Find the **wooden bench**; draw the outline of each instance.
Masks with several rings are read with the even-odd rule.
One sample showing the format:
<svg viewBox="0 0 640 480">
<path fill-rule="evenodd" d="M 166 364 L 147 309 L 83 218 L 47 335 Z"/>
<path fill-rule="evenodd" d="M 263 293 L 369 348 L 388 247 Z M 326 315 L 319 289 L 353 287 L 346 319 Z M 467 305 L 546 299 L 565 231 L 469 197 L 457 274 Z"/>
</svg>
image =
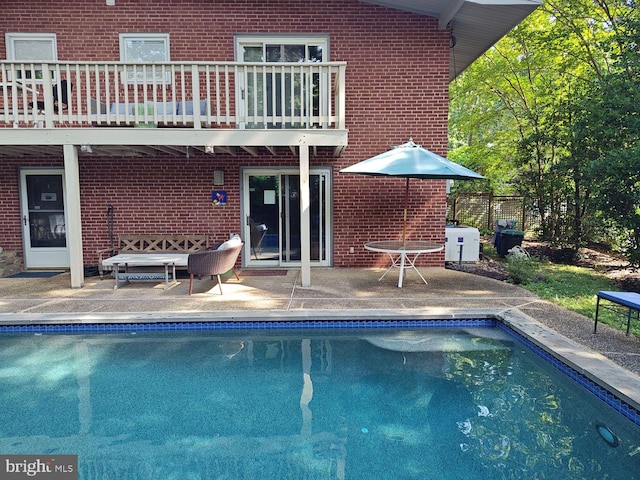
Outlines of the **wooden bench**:
<svg viewBox="0 0 640 480">
<path fill-rule="evenodd" d="M 154 254 L 154 256 L 163 255 L 187 254 L 209 249 L 209 245 L 210 239 L 208 235 L 119 235 L 117 245 L 112 249 L 104 249 L 98 251 L 98 269 L 101 279 L 104 275 L 104 272 L 113 270 L 113 265 L 104 265 L 104 261 L 108 258 L 120 254 L 133 255 L 135 256 L 140 255 L 142 260 L 144 255 Z M 186 269 L 186 264 L 184 265 L 175 265 L 179 268 Z"/>
<path fill-rule="evenodd" d="M 636 320 L 638 320 L 640 316 L 640 294 L 631 292 L 605 291 L 599 291 L 597 294 L 597 299 L 595 320 L 594 327 L 594 334 L 596 333 L 600 304 L 601 300 L 605 300 L 628 309 L 627 314 L 627 324 L 626 335 L 629 336 L 632 312 L 636 311 Z M 607 307 L 613 310 L 616 308 Z M 602 308 L 607 308 L 604 304 Z"/>
</svg>

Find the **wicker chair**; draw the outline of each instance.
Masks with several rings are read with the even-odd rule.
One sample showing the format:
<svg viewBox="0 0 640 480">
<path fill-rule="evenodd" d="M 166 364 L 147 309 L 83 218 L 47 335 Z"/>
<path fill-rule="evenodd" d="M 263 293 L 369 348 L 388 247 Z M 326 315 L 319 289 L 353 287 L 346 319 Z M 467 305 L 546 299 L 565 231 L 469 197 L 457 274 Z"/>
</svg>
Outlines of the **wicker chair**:
<svg viewBox="0 0 640 480">
<path fill-rule="evenodd" d="M 235 264 L 244 244 L 244 242 L 234 247 L 221 250 L 211 250 L 189 254 L 188 259 L 188 272 L 190 276 L 189 291 L 189 295 L 191 295 L 194 276 L 202 277 L 200 276 L 210 275 L 213 280 L 213 275 L 217 276 L 218 284 L 220 288 L 220 295 L 222 291 L 221 275 L 232 269 L 238 281 L 239 277 L 235 268 Z"/>
</svg>

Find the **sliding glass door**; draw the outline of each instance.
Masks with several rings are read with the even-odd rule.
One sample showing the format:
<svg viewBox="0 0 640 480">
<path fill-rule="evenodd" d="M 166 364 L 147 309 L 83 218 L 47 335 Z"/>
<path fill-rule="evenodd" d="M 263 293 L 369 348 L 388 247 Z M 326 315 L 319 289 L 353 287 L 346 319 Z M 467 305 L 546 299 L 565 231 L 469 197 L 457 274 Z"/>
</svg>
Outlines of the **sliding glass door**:
<svg viewBox="0 0 640 480">
<path fill-rule="evenodd" d="M 300 177 L 295 169 L 267 169 L 265 170 L 246 170 L 243 177 L 245 228 L 244 238 L 249 240 L 245 245 L 245 262 L 247 266 L 277 266 L 300 265 L 302 240 L 300 220 Z M 312 265 L 328 266 L 330 262 L 330 171 L 326 169 L 312 169 L 310 173 L 310 248 Z"/>
</svg>

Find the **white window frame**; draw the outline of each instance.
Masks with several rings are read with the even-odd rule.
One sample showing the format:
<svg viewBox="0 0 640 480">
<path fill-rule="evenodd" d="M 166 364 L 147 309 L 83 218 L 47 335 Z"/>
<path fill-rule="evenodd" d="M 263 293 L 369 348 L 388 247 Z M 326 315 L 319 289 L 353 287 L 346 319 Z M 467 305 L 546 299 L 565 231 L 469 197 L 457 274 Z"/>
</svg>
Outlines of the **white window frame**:
<svg viewBox="0 0 640 480">
<path fill-rule="evenodd" d="M 21 62 L 30 63 L 58 61 L 57 48 L 57 38 L 55 33 L 35 33 L 13 32 L 7 32 L 5 35 L 6 57 L 9 62 Z M 16 43 L 21 42 L 30 42 L 28 41 L 39 42 L 48 42 L 51 49 L 49 53 L 51 58 L 17 58 L 16 53 Z M 36 83 L 42 83 L 42 70 L 36 70 L 36 77 L 33 81 Z M 21 75 L 18 75 L 18 79 L 21 79 Z"/>
<path fill-rule="evenodd" d="M 164 45 L 165 57 L 161 63 L 170 61 L 170 33 L 119 33 L 119 42 L 120 58 L 121 62 L 130 63 L 138 63 L 139 59 L 131 59 L 128 55 L 128 42 L 135 41 L 161 41 Z M 135 83 L 135 81 L 142 83 L 145 81 L 149 83 L 156 81 L 154 83 L 171 84 L 171 73 L 167 71 L 163 77 L 161 70 L 156 72 L 155 79 L 152 75 L 152 72 L 148 71 L 145 79 L 142 71 L 135 71 L 127 70 L 126 77 L 123 72 L 121 79 L 122 83 Z"/>
<path fill-rule="evenodd" d="M 308 47 L 311 44 L 321 45 L 323 53 L 323 62 L 329 62 L 329 34 L 313 34 L 305 35 L 293 34 L 289 35 L 287 34 L 283 35 L 265 34 L 260 35 L 252 34 L 235 34 L 235 56 L 236 62 L 244 62 L 242 46 L 261 46 L 264 48 L 264 44 L 303 44 Z"/>
</svg>

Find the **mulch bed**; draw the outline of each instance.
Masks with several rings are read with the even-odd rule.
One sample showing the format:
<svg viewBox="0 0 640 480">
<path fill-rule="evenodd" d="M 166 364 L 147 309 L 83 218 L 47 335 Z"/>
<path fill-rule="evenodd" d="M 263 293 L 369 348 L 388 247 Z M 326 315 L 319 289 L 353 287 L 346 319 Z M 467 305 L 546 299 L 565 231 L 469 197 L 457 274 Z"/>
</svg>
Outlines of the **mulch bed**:
<svg viewBox="0 0 640 480">
<path fill-rule="evenodd" d="M 465 264 L 460 265 L 457 263 L 450 263 L 446 265 L 447 269 L 455 270 L 473 274 L 501 281 L 505 281 L 509 279 L 509 274 L 506 268 L 501 264 L 491 259 L 485 258 L 477 262 L 469 265 Z"/>
</svg>

